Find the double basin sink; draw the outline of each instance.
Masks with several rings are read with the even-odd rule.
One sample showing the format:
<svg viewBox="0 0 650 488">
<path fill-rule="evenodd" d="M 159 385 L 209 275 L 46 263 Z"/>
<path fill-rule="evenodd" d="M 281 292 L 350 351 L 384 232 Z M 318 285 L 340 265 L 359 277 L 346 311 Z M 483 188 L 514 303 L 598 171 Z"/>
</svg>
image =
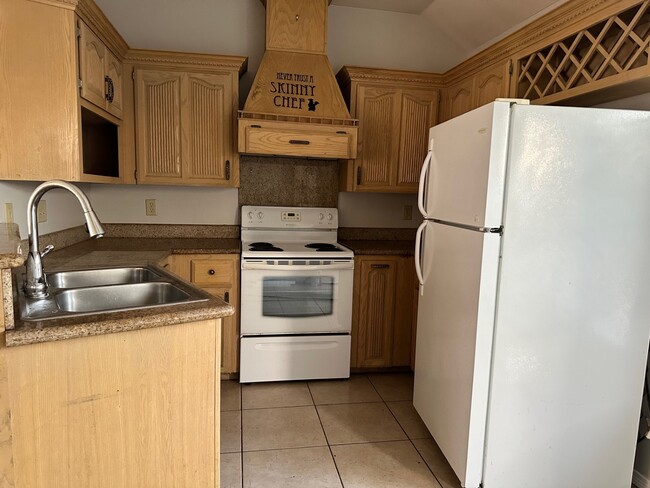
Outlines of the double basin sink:
<svg viewBox="0 0 650 488">
<path fill-rule="evenodd" d="M 51 272 L 46 275 L 49 285 L 49 297 L 41 299 L 33 299 L 25 297 L 20 285 L 19 291 L 21 319 L 25 321 L 39 321 L 58 318 L 137 309 L 147 309 L 179 304 L 205 301 L 211 298 L 208 294 L 194 288 L 159 268 L 151 266 L 104 268 Z"/>
</svg>

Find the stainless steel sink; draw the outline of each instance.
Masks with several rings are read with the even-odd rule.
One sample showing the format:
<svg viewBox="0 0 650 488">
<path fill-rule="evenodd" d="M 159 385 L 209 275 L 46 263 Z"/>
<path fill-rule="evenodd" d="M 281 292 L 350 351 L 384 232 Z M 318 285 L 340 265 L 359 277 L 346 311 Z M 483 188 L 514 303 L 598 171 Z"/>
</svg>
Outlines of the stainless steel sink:
<svg viewBox="0 0 650 488">
<path fill-rule="evenodd" d="M 54 288 L 64 288 L 66 289 L 110 285 L 151 282 L 161 278 L 159 274 L 148 268 L 142 267 L 123 267 L 121 268 L 111 268 L 54 272 L 47 275 L 47 279 L 50 286 Z"/>
<path fill-rule="evenodd" d="M 165 282 L 150 282 L 148 283 L 138 283 L 71 289 L 60 291 L 54 294 L 55 301 L 60 309 L 66 312 L 82 313 L 112 310 L 120 310 L 136 308 L 148 308 L 154 306 L 179 303 L 189 299 L 190 295 L 173 284 Z"/>
<path fill-rule="evenodd" d="M 45 298 L 27 298 L 20 283 L 19 288 L 20 318 L 25 321 L 41 321 L 74 316 L 100 314 L 126 310 L 155 308 L 184 303 L 191 303 L 209 300 L 210 295 L 189 285 L 168 272 L 154 266 L 137 266 L 131 267 L 103 268 L 54 272 L 47 275 L 49 286 L 49 295 Z"/>
</svg>

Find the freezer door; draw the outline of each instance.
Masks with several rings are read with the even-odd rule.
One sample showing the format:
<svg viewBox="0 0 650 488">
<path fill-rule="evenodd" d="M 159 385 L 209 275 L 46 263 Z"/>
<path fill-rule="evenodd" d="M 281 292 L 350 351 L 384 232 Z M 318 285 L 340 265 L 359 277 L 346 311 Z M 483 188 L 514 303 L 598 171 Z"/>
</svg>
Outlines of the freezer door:
<svg viewBox="0 0 650 488">
<path fill-rule="evenodd" d="M 491 351 L 499 257 L 500 236 L 429 222 L 423 230 L 421 264 L 424 283 L 421 289 L 418 312 L 415 371 L 414 405 L 465 488 L 477 488 L 481 482 Z"/>
<path fill-rule="evenodd" d="M 508 132 L 511 102 L 497 101 L 472 111 L 432 128 L 430 132 L 430 146 L 432 150 L 425 184 L 422 189 L 420 210 L 424 218 L 452 222 L 479 227 L 499 227 L 501 223 L 507 151 Z"/>
</svg>

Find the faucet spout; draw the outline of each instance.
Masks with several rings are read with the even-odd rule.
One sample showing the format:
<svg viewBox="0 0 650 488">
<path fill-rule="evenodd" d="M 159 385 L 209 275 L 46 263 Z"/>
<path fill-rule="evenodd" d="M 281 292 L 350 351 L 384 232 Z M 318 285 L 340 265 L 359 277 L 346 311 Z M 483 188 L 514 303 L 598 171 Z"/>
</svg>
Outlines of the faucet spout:
<svg viewBox="0 0 650 488">
<path fill-rule="evenodd" d="M 98 238 L 103 236 L 105 232 L 87 197 L 77 186 L 61 180 L 51 180 L 40 185 L 34 190 L 29 199 L 27 209 L 27 222 L 29 238 L 29 251 L 26 262 L 25 295 L 29 298 L 45 298 L 49 294 L 47 281 L 42 264 L 42 258 L 51 248 L 44 253 L 40 253 L 38 240 L 39 236 L 37 212 L 38 204 L 45 193 L 54 188 L 61 188 L 70 191 L 78 200 L 83 210 L 87 228 L 91 238 Z"/>
</svg>

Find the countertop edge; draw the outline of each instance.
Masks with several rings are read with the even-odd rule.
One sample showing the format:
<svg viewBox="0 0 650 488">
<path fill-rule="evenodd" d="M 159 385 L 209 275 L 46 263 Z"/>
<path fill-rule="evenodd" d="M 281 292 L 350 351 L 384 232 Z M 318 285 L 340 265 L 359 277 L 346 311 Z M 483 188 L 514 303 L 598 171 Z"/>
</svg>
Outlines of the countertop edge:
<svg viewBox="0 0 650 488">
<path fill-rule="evenodd" d="M 180 312 L 173 307 L 168 311 L 151 315 L 135 316 L 131 318 L 119 318 L 96 321 L 92 321 L 76 324 L 24 329 L 20 328 L 8 329 L 5 333 L 7 347 L 59 341 L 77 338 L 168 326 L 186 323 L 226 317 L 235 314 L 234 308 L 228 304 L 221 304 L 219 299 L 213 299 L 203 306 L 192 310 L 184 310 Z M 137 313 L 136 309 L 132 313 Z"/>
</svg>

